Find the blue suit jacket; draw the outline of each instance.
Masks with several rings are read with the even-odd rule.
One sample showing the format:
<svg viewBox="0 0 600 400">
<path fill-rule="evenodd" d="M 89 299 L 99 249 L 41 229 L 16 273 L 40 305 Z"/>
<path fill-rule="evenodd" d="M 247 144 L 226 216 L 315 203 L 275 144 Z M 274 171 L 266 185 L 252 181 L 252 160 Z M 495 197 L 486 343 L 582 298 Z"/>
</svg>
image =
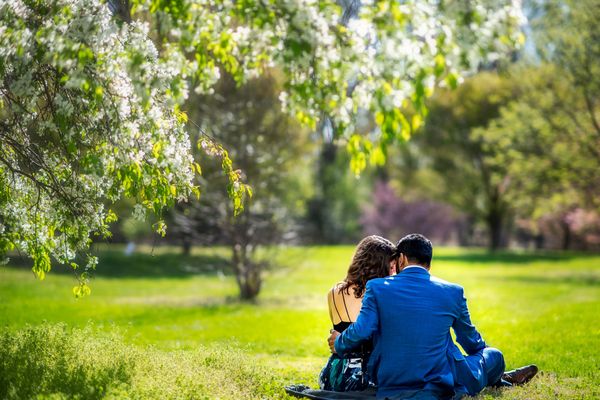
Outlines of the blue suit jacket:
<svg viewBox="0 0 600 400">
<path fill-rule="evenodd" d="M 480 389 L 483 378 L 476 368 L 472 368 L 451 338 L 450 327 L 455 331 L 457 341 L 468 354 L 476 354 L 487 346 L 471 322 L 462 287 L 431 276 L 424 268 L 408 268 L 395 276 L 371 280 L 367 284 L 361 310 L 355 323 L 345 330 L 335 341 L 336 352 L 341 356 L 355 348 L 364 340 L 373 339 L 374 349 L 367 368 L 378 385 L 377 397 L 382 398 L 400 394 L 404 391 L 424 390 L 443 393 L 475 393 Z"/>
</svg>

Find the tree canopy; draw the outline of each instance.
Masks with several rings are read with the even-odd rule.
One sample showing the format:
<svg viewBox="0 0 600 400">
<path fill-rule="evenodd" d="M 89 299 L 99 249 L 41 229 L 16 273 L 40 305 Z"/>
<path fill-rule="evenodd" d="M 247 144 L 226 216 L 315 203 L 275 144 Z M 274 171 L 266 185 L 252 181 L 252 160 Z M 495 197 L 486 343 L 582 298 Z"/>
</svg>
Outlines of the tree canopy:
<svg viewBox="0 0 600 400">
<path fill-rule="evenodd" d="M 533 17 L 530 21 L 530 46 L 510 63 L 493 64 L 468 79 L 456 91 L 440 90 L 428 101 L 429 113 L 424 128 L 413 140 L 400 148 L 398 176 L 404 191 L 413 191 L 424 197 L 437 199 L 451 205 L 466 218 L 471 244 L 488 244 L 491 249 L 508 246 L 513 238 L 525 244 L 533 240 L 538 248 L 548 240 L 550 247 L 581 248 L 594 245 L 600 200 L 600 124 L 600 82 L 599 78 L 600 44 L 596 26 L 600 16 L 598 0 L 566 1 L 529 1 Z M 586 232 L 587 240 L 582 235 L 576 241 L 574 234 Z M 563 236 L 561 247 L 555 238 Z M 484 231 L 488 240 L 481 240 Z"/>
<path fill-rule="evenodd" d="M 481 132 L 499 116 L 501 108 L 510 102 L 518 93 L 519 85 L 513 80 L 505 79 L 493 72 L 482 72 L 468 80 L 455 91 L 439 91 L 430 103 L 430 113 L 423 131 L 414 141 L 420 146 L 419 152 L 429 159 L 431 168 L 443 178 L 443 184 L 437 186 L 430 194 L 453 205 L 456 209 L 470 216 L 476 221 L 486 225 L 489 235 L 490 248 L 495 249 L 501 246 L 512 205 L 510 179 L 507 172 L 508 164 L 493 162 L 502 150 L 497 146 L 489 146 Z"/>
<path fill-rule="evenodd" d="M 498 58 L 522 40 L 517 27 L 522 21 L 519 1 L 365 1 L 351 19 L 341 17 L 345 9 L 333 0 L 130 0 L 14 0 L 0 5 L 0 254 L 16 248 L 33 258 L 33 270 L 40 278 L 51 269 L 51 259 L 77 267 L 76 254 L 87 249 L 92 235 L 110 235 L 109 224 L 117 218 L 108 205 L 126 196 L 137 200 L 135 214 L 141 216 L 148 210 L 160 216 L 155 229 L 164 234 L 166 226 L 160 217 L 163 209 L 200 192 L 192 179 L 201 169 L 192 156 L 186 114 L 180 111 L 190 89 L 208 95 L 224 70 L 241 83 L 269 68 L 278 68 L 284 75 L 284 90 L 280 95 L 283 109 L 313 129 L 325 116 L 331 121 L 336 137 L 347 141 L 354 171 L 359 172 L 370 162 L 382 163 L 388 145 L 408 137 L 426 113 L 424 100 L 438 83 L 455 86 L 462 75 L 476 69 L 482 61 Z M 205 134 L 198 144 L 205 153 L 220 158 L 229 179 L 228 189 L 238 212 L 248 191 L 224 148 Z M 366 111 L 373 116 L 373 128 L 358 135 L 359 116 Z M 85 268 L 75 294 L 87 293 Z M 90 255 L 84 265 L 92 269 L 96 259 Z M 412 108 L 410 119 L 400 110 Z"/>
</svg>

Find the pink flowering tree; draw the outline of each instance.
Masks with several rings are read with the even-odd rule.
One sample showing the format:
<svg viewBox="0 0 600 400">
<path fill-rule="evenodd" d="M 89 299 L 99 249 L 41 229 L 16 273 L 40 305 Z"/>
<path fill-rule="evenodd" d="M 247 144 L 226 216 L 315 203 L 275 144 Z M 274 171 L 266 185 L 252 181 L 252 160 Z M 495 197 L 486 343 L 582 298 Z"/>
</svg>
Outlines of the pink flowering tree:
<svg viewBox="0 0 600 400">
<path fill-rule="evenodd" d="M 411 233 L 420 233 L 437 242 L 449 242 L 458 232 L 462 218 L 450 205 L 423 199 L 407 200 L 398 195 L 394 189 L 387 182 L 376 182 L 371 201 L 362 213 L 361 222 L 365 235 L 378 234 L 386 237 L 396 243 L 402 237 Z"/>
</svg>

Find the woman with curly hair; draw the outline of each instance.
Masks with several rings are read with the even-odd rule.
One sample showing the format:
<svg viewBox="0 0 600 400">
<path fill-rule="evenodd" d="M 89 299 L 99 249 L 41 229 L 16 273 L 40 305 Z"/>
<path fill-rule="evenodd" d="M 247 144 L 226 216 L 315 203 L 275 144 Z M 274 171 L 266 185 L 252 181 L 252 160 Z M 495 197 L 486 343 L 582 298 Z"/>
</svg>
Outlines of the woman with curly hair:
<svg viewBox="0 0 600 400">
<path fill-rule="evenodd" d="M 355 321 L 360 311 L 367 281 L 371 279 L 385 277 L 396 273 L 395 247 L 392 242 L 382 237 L 374 235 L 361 240 L 356 249 L 345 279 L 335 285 L 328 293 L 328 302 L 330 319 L 333 325 L 333 329 L 341 333 Z M 342 359 L 336 354 L 331 355 L 319 378 L 320 389 L 324 390 L 344 392 L 349 391 L 360 391 L 374 385 L 370 380 L 366 372 L 366 367 L 373 343 L 365 343 L 358 351 Z"/>
</svg>

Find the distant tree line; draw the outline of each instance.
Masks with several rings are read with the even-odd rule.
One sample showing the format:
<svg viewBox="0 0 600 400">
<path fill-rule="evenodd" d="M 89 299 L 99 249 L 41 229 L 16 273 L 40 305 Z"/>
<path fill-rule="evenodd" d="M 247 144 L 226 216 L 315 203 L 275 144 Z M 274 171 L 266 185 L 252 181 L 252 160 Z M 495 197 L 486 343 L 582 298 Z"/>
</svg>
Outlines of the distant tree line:
<svg viewBox="0 0 600 400">
<path fill-rule="evenodd" d="M 455 91 L 440 91 L 430 101 L 429 114 L 423 129 L 399 149 L 395 157 L 394 177 L 401 195 L 434 199 L 450 205 L 463 216 L 461 242 L 465 244 L 481 244 L 481 232 L 487 236 L 486 244 L 493 250 L 507 246 L 511 240 L 538 248 L 589 249 L 600 247 L 600 35 L 596 27 L 600 21 L 600 6 L 596 0 L 529 2 L 532 33 L 530 38 L 532 46 L 509 64 L 494 64 L 469 79 Z"/>
</svg>

